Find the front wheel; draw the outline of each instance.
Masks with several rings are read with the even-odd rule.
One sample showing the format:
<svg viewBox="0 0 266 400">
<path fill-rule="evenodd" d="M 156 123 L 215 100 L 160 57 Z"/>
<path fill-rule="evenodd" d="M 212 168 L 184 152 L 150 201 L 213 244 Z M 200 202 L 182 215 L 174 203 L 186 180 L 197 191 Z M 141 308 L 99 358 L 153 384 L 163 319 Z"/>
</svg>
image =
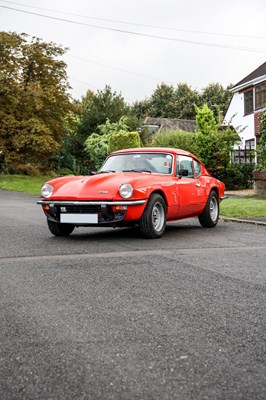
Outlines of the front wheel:
<svg viewBox="0 0 266 400">
<path fill-rule="evenodd" d="M 51 233 L 56 236 L 69 236 L 73 231 L 75 227 L 74 225 L 68 224 L 63 224 L 54 222 L 47 219 L 47 221 L 48 227 Z"/>
<path fill-rule="evenodd" d="M 165 231 L 166 223 L 166 205 L 164 200 L 161 195 L 155 193 L 150 196 L 148 203 L 140 220 L 140 229 L 141 233 L 144 238 L 160 238 Z"/>
<path fill-rule="evenodd" d="M 202 226 L 205 227 L 211 228 L 216 226 L 218 222 L 219 216 L 219 203 L 218 196 L 216 192 L 217 191 L 212 190 L 210 193 L 206 206 L 202 214 L 199 215 L 199 221 Z"/>
</svg>

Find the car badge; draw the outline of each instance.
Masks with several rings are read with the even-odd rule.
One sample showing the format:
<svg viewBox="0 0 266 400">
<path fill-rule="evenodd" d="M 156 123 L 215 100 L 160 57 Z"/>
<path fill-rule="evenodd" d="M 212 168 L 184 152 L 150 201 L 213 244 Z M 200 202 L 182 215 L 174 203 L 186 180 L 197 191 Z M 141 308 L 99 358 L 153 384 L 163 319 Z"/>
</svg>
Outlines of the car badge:
<svg viewBox="0 0 266 400">
<path fill-rule="evenodd" d="M 97 193 L 102 194 L 107 194 L 108 192 L 109 191 L 102 190 Z"/>
</svg>

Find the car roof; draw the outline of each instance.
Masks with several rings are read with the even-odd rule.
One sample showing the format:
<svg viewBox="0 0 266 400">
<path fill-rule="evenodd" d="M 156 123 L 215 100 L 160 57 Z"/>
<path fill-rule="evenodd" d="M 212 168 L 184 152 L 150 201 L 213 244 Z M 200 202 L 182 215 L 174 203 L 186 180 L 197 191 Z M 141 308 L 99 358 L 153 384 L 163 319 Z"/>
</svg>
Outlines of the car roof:
<svg viewBox="0 0 266 400">
<path fill-rule="evenodd" d="M 139 152 L 137 153 L 143 152 L 143 153 L 147 152 L 151 152 L 156 153 L 156 152 L 160 153 L 161 152 L 166 153 L 170 153 L 174 155 L 181 155 L 190 156 L 194 158 L 196 160 L 203 165 L 199 158 L 193 154 L 187 151 L 181 149 L 164 147 L 143 147 L 139 148 L 133 148 L 118 150 L 111 153 L 110 155 L 119 154 L 132 153 Z"/>
<path fill-rule="evenodd" d="M 111 155 L 114 154 L 128 153 L 137 152 L 151 152 L 155 153 L 159 152 L 170 153 L 177 155 L 177 154 L 182 155 L 192 156 L 197 159 L 197 157 L 196 157 L 191 153 L 181 149 L 172 148 L 160 147 L 143 147 L 141 148 L 133 148 L 120 150 L 112 152 Z"/>
</svg>

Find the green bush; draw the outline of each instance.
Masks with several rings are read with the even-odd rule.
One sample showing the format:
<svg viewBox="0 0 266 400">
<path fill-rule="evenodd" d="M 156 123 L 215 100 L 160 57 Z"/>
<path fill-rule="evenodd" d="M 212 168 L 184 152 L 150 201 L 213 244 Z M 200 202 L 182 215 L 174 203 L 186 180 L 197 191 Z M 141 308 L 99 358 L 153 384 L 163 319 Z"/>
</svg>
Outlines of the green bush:
<svg viewBox="0 0 266 400">
<path fill-rule="evenodd" d="M 85 150 L 88 154 L 89 158 L 92 163 L 94 168 L 97 169 L 101 166 L 105 159 L 107 155 L 108 149 L 108 142 L 109 136 L 107 135 L 99 135 L 95 133 L 93 133 L 93 134 L 89 136 L 85 142 Z"/>
<path fill-rule="evenodd" d="M 217 171 L 216 177 L 226 184 L 226 190 L 232 190 L 249 189 L 253 187 L 253 176 L 254 164 L 232 164 L 231 166 L 225 169 L 221 169 L 220 171 Z"/>
<path fill-rule="evenodd" d="M 19 164 L 15 164 L 11 166 L 10 170 L 12 174 L 24 175 L 31 176 L 36 176 L 40 175 L 40 168 L 39 166 L 28 163 L 24 164 L 20 163 Z"/>
<path fill-rule="evenodd" d="M 121 132 L 117 133 L 114 133 L 109 136 L 108 145 L 108 153 L 118 150 L 130 148 L 137 148 L 141 147 L 141 142 L 140 137 L 138 132 Z"/>
<path fill-rule="evenodd" d="M 62 167 L 64 168 L 60 168 L 60 175 L 63 176 L 69 175 L 73 175 L 73 171 L 70 169 L 66 167 Z"/>
<path fill-rule="evenodd" d="M 177 131 L 169 130 L 165 130 L 155 134 L 155 135 L 152 141 L 152 146 L 155 147 L 169 147 L 174 148 L 181 149 L 194 153 L 196 149 L 195 146 L 195 138 L 197 134 L 193 132 L 188 132 L 179 130 Z"/>
<path fill-rule="evenodd" d="M 260 122 L 261 120 L 260 129 L 259 143 L 257 147 L 258 162 L 257 169 L 259 171 L 266 171 L 266 112 L 264 111 L 260 116 Z"/>
<path fill-rule="evenodd" d="M 214 134 L 205 135 L 201 133 L 197 133 L 181 131 L 166 131 L 160 132 L 153 137 L 152 146 L 161 147 L 171 147 L 186 150 L 196 155 L 204 164 L 212 175 L 225 183 L 227 189 L 230 190 L 245 189 L 252 188 L 253 182 L 253 176 L 254 164 L 230 164 L 230 152 L 233 144 L 236 138 L 236 134 L 229 129 L 225 129 Z"/>
</svg>

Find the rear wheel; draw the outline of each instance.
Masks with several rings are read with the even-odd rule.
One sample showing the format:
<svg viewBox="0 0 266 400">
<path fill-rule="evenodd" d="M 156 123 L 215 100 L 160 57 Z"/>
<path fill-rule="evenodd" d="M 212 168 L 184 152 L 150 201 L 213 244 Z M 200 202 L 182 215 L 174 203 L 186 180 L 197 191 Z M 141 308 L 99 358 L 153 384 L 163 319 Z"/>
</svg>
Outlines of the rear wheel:
<svg viewBox="0 0 266 400">
<path fill-rule="evenodd" d="M 203 213 L 199 216 L 199 221 L 202 226 L 211 228 L 216 226 L 218 222 L 219 216 L 219 203 L 218 196 L 216 192 L 217 191 L 212 190 L 210 193 L 206 206 Z"/>
<path fill-rule="evenodd" d="M 47 221 L 48 227 L 51 233 L 56 236 L 69 236 L 73 231 L 75 227 L 74 225 L 68 224 L 63 224 L 54 222 L 47 219 Z"/>
<path fill-rule="evenodd" d="M 140 220 L 140 230 L 143 237 L 148 238 L 160 238 L 165 231 L 166 221 L 166 205 L 164 200 L 161 195 L 155 193 L 150 196 L 148 203 Z"/>
</svg>

